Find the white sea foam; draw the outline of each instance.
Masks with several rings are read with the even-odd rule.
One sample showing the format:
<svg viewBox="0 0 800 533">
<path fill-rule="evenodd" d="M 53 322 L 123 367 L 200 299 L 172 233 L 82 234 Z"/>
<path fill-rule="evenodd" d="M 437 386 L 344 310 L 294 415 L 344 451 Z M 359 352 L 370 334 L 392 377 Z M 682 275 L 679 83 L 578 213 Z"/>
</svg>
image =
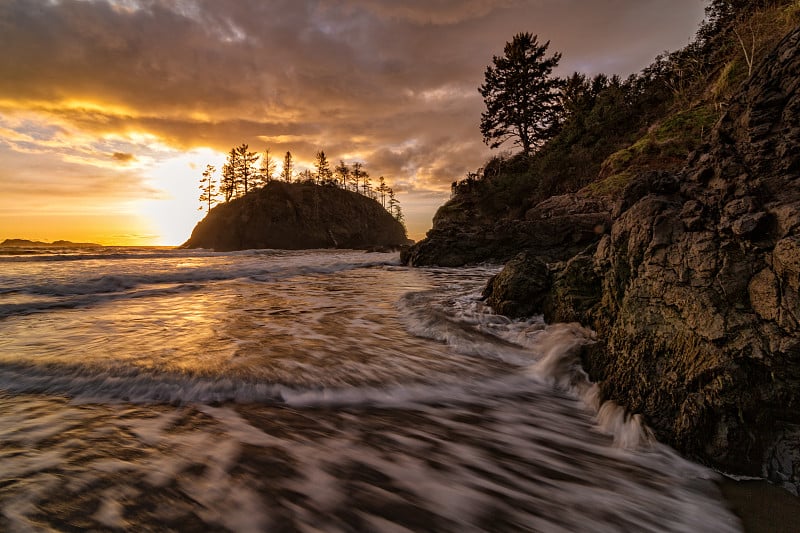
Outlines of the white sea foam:
<svg viewBox="0 0 800 533">
<path fill-rule="evenodd" d="M 580 367 L 580 348 L 594 339 L 591 332 L 576 325 L 545 325 L 541 319 L 517 321 L 493 314 L 479 298 L 479 288 L 494 268 L 410 270 L 396 264 L 396 256 L 337 252 L 160 253 L 157 261 L 146 258 L 49 262 L 50 273 L 30 261 L 18 279 L 0 264 L 0 287 L 11 287 L 0 298 L 18 298 L 26 286 L 74 287 L 94 283 L 94 290 L 52 297 L 86 302 L 70 309 L 43 308 L 36 315 L 10 314 L 0 321 L 0 477 L 9 481 L 0 500 L 0 526 L 21 531 L 77 523 L 96 528 L 345 531 L 358 529 L 468 531 L 485 529 L 563 531 L 736 531 L 737 521 L 721 504 L 706 479 L 714 475 L 653 441 L 642 421 L 609 402 L 600 405 L 598 391 Z"/>
</svg>

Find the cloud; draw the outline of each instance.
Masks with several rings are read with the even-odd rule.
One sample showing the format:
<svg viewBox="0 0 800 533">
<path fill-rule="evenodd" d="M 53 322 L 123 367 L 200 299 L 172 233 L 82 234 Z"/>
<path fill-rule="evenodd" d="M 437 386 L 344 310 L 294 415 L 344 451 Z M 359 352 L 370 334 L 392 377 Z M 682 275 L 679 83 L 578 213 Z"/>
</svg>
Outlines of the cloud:
<svg viewBox="0 0 800 533">
<path fill-rule="evenodd" d="M 268 143 L 276 155 L 290 150 L 301 160 L 310 161 L 317 149 L 324 148 L 333 160 L 350 157 L 366 161 L 373 176 L 383 175 L 408 190 L 446 191 L 451 181 L 480 166 L 489 154 L 477 129 L 483 105 L 477 92 L 486 66 L 516 32 L 529 31 L 552 41 L 552 50 L 563 52 L 562 75 L 575 70 L 629 74 L 645 66 L 659 51 L 684 45 L 702 16 L 703 3 L 666 0 L 415 0 L 404 2 L 386 0 L 4 0 L 0 6 L 0 145 L 19 154 L 50 154 L 54 172 L 61 170 L 65 159 L 114 172 L 129 164 L 141 169 L 163 149 L 184 151 L 203 146 L 223 152 L 242 141 L 261 151 Z"/>
<path fill-rule="evenodd" d="M 119 152 L 115 152 L 110 156 L 114 160 L 123 163 L 127 163 L 135 160 L 137 158 L 133 154 L 129 153 Z"/>
</svg>

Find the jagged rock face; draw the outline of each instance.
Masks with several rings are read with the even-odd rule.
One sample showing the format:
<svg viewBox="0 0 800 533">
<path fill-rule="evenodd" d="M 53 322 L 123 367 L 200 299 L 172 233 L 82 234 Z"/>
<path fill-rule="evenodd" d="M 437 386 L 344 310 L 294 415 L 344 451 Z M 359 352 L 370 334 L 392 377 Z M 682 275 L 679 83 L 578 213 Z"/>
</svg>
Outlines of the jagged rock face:
<svg viewBox="0 0 800 533">
<path fill-rule="evenodd" d="M 404 227 L 398 222 L 377 202 L 356 193 L 335 188 L 308 184 L 293 184 L 281 182 L 271 182 L 266 186 L 247 195 L 216 207 L 194 229 L 190 238 L 183 246 L 190 248 L 208 248 L 220 251 L 266 248 L 283 249 L 344 248 L 360 249 L 403 246 L 408 243 Z"/>
<path fill-rule="evenodd" d="M 681 174 L 649 173 L 636 177 L 614 208 L 612 230 L 591 248 L 565 262 L 550 264 L 549 287 L 543 290 L 538 280 L 533 289 L 513 279 L 538 266 L 532 258 L 529 266 L 511 264 L 488 285 L 486 294 L 513 311 L 532 305 L 550 321 L 579 321 L 593 327 L 602 341 L 586 350 L 583 363 L 591 378 L 599 383 L 605 396 L 644 416 L 659 438 L 689 455 L 729 472 L 769 477 L 797 494 L 800 487 L 800 90 L 800 32 L 792 32 L 763 63 L 717 125 L 712 142 L 693 154 Z M 522 287 L 511 296 L 502 287 Z"/>
<path fill-rule="evenodd" d="M 659 436 L 679 449 L 727 471 L 766 476 L 796 491 L 800 485 L 800 321 L 800 150 L 800 30 L 787 37 L 758 70 L 718 124 L 713 143 L 692 155 L 681 176 L 643 175 L 618 206 L 611 233 L 599 243 L 591 269 L 602 276 L 602 298 L 592 310 L 577 313 L 596 328 L 606 343 L 605 350 L 593 349 L 586 357 L 587 370 L 601 382 L 605 395 L 645 415 Z M 636 188 L 648 193 L 637 199 Z"/>
<path fill-rule="evenodd" d="M 602 199 L 591 199 L 576 195 L 563 195 L 547 199 L 526 213 L 524 220 L 503 218 L 488 225 L 478 218 L 466 216 L 464 211 L 440 208 L 434 219 L 434 225 L 425 239 L 416 244 L 402 254 L 401 259 L 404 263 L 416 266 L 434 265 L 451 267 L 483 262 L 501 262 L 509 260 L 522 251 L 533 250 L 539 257 L 552 261 L 567 259 L 598 240 L 611 223 L 611 206 Z"/>
</svg>

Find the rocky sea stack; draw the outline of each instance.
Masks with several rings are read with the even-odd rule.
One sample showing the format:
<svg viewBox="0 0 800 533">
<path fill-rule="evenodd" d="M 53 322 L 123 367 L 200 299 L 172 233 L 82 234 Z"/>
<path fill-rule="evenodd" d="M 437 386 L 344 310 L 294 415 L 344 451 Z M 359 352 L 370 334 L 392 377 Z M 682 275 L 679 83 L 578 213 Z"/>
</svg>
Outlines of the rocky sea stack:
<svg viewBox="0 0 800 533">
<path fill-rule="evenodd" d="M 289 183 L 274 181 L 261 188 L 213 208 L 209 213 L 194 229 L 190 238 L 183 246 L 187 248 L 206 248 L 222 251 L 271 248 L 284 249 L 342 248 L 353 249 L 393 249 L 408 244 L 405 228 L 376 201 L 351 191 L 308 183 Z"/>
<path fill-rule="evenodd" d="M 666 120 L 650 128 L 642 139 L 656 139 L 648 149 L 653 165 L 629 165 L 610 177 L 609 167 L 645 153 L 643 140 L 607 158 L 597 182 L 572 193 L 558 195 L 486 225 L 465 225 L 457 219 L 468 199 L 458 198 L 442 209 L 428 238 L 402 255 L 411 264 L 454 264 L 514 258 L 487 286 L 484 295 L 496 310 L 515 317 L 542 313 L 549 322 L 576 321 L 597 331 L 599 342 L 583 350 L 583 365 L 604 396 L 643 416 L 659 438 L 689 456 L 729 473 L 766 477 L 796 494 L 800 491 L 800 29 L 793 30 L 765 56 L 725 102 L 714 107 L 719 117 L 678 168 L 663 164 L 664 143 L 658 137 Z"/>
</svg>

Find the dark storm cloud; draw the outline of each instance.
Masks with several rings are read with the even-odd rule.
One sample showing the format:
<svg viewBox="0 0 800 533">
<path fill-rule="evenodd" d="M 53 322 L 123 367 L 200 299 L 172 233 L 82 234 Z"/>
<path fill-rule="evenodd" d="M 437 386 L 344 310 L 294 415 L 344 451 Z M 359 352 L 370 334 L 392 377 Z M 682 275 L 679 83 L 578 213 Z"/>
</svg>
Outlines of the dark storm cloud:
<svg viewBox="0 0 800 533">
<path fill-rule="evenodd" d="M 482 103 L 477 92 L 485 67 L 516 31 L 534 32 L 564 54 L 562 74 L 575 70 L 627 74 L 644 67 L 657 52 L 684 44 L 701 19 L 702 0 L 421 0 L 401 2 L 393 0 L 264 1 L 184 0 L 53 1 L 7 0 L 0 3 L 0 114 L 25 109 L 95 134 L 122 132 L 150 132 L 174 147 L 210 146 L 222 150 L 244 141 L 259 149 L 268 143 L 277 154 L 289 149 L 308 160 L 321 147 L 335 160 L 347 153 L 367 160 L 373 175 L 383 174 L 407 187 L 446 189 L 450 182 L 480 165 L 488 153 L 477 132 Z"/>
</svg>

